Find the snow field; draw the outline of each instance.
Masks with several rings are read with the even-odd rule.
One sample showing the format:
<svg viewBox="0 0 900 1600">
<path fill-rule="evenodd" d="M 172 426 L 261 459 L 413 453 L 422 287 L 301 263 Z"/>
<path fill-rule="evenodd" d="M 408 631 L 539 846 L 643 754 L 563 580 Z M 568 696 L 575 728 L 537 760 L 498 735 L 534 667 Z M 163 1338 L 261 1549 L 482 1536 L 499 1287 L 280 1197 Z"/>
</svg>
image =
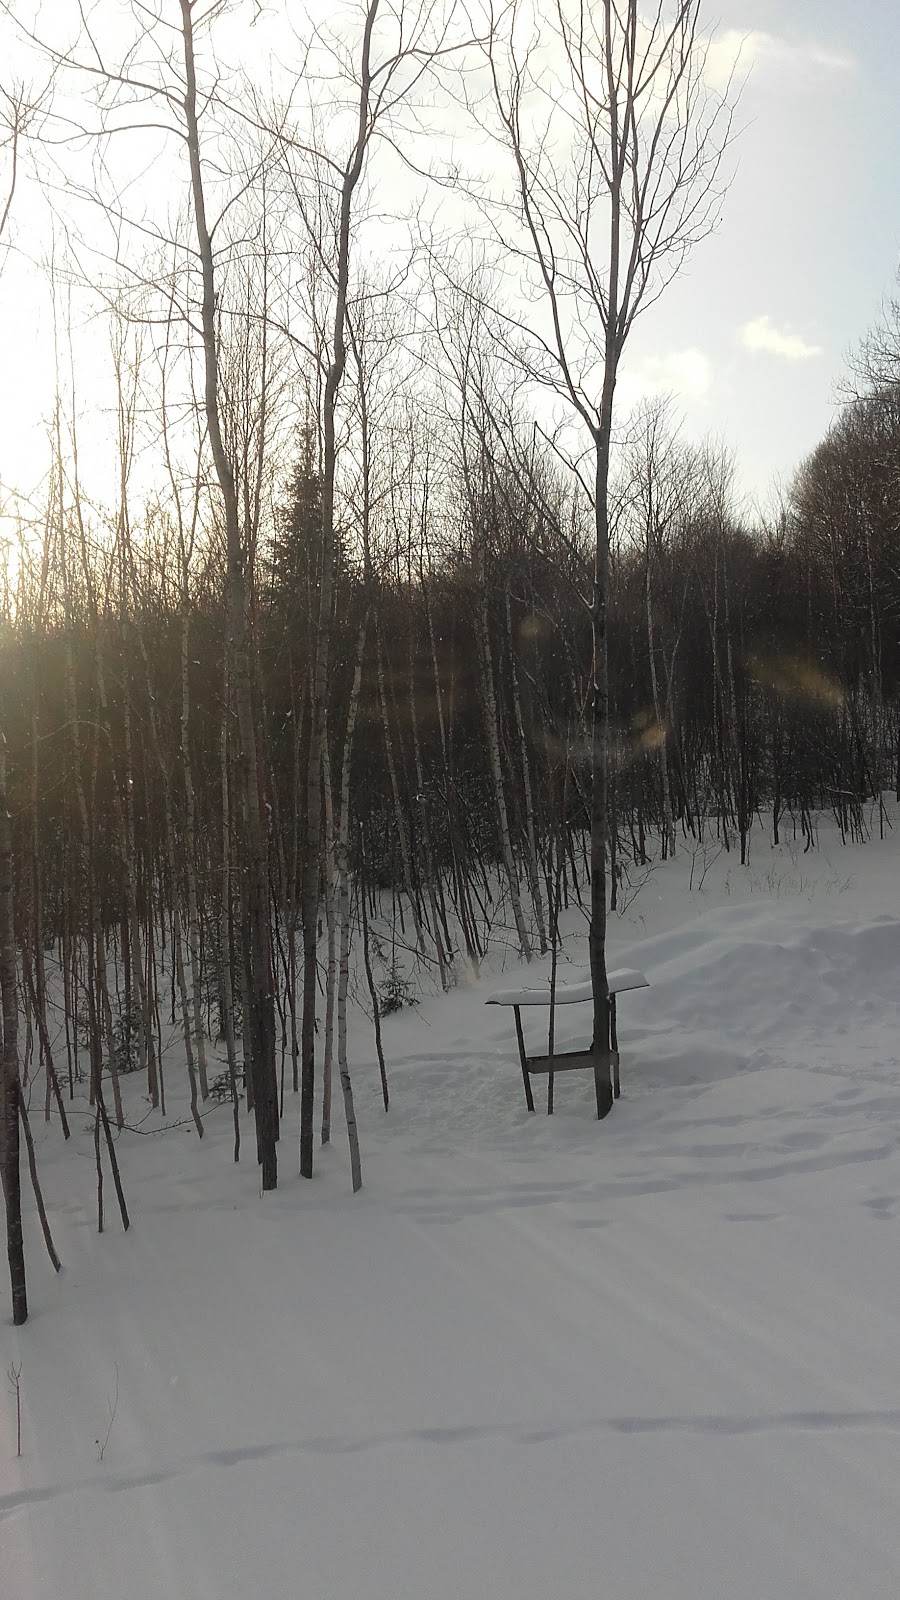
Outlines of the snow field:
<svg viewBox="0 0 900 1600">
<path fill-rule="evenodd" d="M 604 1124 L 595 1121 L 588 1075 L 559 1078 L 554 1118 L 526 1114 L 510 1013 L 483 1006 L 499 972 L 384 1020 L 392 1111 L 384 1116 L 368 1023 L 356 1016 L 351 1049 L 366 1187 L 353 1198 L 341 1123 L 311 1185 L 296 1177 L 295 1112 L 288 1096 L 277 1193 L 260 1197 L 249 1123 L 240 1167 L 230 1161 L 230 1106 L 209 1113 L 205 1138 L 146 1119 L 118 1144 L 133 1229 L 123 1236 L 107 1186 L 107 1233 L 97 1237 L 92 1142 L 83 1106 L 68 1147 L 34 1115 L 45 1194 L 65 1270 L 54 1280 L 28 1199 L 29 1324 L 11 1328 L 7 1282 L 0 1289 L 0 1360 L 22 1366 L 23 1456 L 16 1460 L 13 1398 L 0 1405 L 0 1568 L 3 1594 L 22 1600 L 226 1600 L 251 1593 L 325 1600 L 596 1600 L 895 1600 L 900 1588 L 900 1071 L 900 849 L 893 838 L 843 850 L 823 835 L 823 849 L 804 857 L 757 839 L 748 870 L 719 855 L 692 892 L 688 852 L 653 873 L 611 932 L 611 960 L 644 969 L 652 986 L 620 1001 L 623 1097 Z M 587 1038 L 588 1007 L 557 1013 L 558 1046 Z M 585 962 L 579 916 L 569 913 L 567 981 Z M 167 1072 L 174 1121 L 180 1109 L 176 1059 Z M 541 1014 L 530 1014 L 525 1030 L 540 1045 Z M 134 1121 L 147 1111 L 129 1082 Z"/>
</svg>

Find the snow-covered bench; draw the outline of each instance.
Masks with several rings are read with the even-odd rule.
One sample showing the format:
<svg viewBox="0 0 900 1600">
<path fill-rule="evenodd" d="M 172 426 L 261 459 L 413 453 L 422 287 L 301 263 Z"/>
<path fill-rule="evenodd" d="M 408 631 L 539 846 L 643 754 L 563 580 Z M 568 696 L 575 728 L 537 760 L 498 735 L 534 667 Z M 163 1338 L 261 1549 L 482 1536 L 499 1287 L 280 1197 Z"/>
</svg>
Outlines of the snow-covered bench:
<svg viewBox="0 0 900 1600">
<path fill-rule="evenodd" d="M 576 1070 L 593 1070 L 595 1079 L 598 1119 L 606 1116 L 620 1092 L 616 1007 L 617 995 L 622 992 L 649 986 L 646 976 L 638 969 L 624 968 L 608 973 L 610 1004 L 610 1052 L 568 1051 L 548 1055 L 530 1056 L 526 1054 L 520 1007 L 527 1006 L 550 1007 L 551 991 L 549 980 L 543 985 L 498 991 L 487 999 L 486 1004 L 513 1007 L 526 1101 L 529 1113 L 535 1110 L 530 1080 L 532 1074 L 548 1075 L 548 1115 L 553 1111 L 553 1083 L 555 1072 Z M 555 1006 L 583 1003 L 593 998 L 590 977 L 574 984 L 557 984 L 553 998 Z M 612 1085 L 610 1089 L 610 1068 L 612 1073 Z"/>
</svg>

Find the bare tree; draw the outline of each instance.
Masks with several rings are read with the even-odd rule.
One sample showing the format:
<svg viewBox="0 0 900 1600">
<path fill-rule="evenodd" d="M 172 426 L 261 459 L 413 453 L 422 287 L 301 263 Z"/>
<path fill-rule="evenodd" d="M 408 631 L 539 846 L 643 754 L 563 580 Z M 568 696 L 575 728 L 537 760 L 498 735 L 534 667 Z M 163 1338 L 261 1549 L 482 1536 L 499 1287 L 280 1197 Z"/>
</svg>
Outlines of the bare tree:
<svg viewBox="0 0 900 1600">
<path fill-rule="evenodd" d="M 356 75 L 355 127 L 346 157 L 336 160 L 323 156 L 317 160 L 316 223 L 321 205 L 332 213 L 333 238 L 329 247 L 319 238 L 333 292 L 331 327 L 321 358 L 324 380 L 322 404 L 323 449 L 318 604 L 312 678 L 310 751 L 307 773 L 307 836 L 301 896 L 302 903 L 304 992 L 301 1028 L 300 1125 L 300 1172 L 304 1177 L 312 1177 L 314 1140 L 314 1066 L 317 926 L 323 833 L 322 781 L 323 745 L 326 733 L 335 561 L 335 510 L 338 449 L 336 423 L 339 397 L 347 362 L 355 199 L 374 137 L 447 42 L 448 20 L 437 0 L 413 7 L 370 0 L 365 6 Z M 388 43 L 378 50 L 376 23 L 384 19 Z M 294 189 L 303 217 L 309 213 L 301 184 Z M 326 198 L 333 185 L 333 204 Z"/>
<path fill-rule="evenodd" d="M 234 690 L 240 735 L 240 772 L 247 854 L 247 904 L 250 992 L 246 998 L 250 1022 L 250 1059 L 263 1190 L 277 1186 L 278 1103 L 275 1070 L 275 1015 L 266 844 L 261 795 L 260 767 L 253 707 L 249 603 L 249 555 L 242 529 L 233 462 L 229 459 L 222 433 L 218 333 L 216 317 L 216 273 L 212 234 L 207 215 L 200 137 L 194 25 L 199 8 L 195 0 L 180 0 L 184 64 L 184 114 L 194 221 L 202 281 L 201 324 L 205 379 L 204 406 L 209 440 L 223 507 L 227 550 L 229 620 Z"/>
<path fill-rule="evenodd" d="M 513 233 L 525 264 L 526 292 L 543 306 L 544 320 L 505 312 L 497 321 L 505 343 L 533 381 L 563 397 L 589 440 L 588 457 L 574 461 L 592 510 L 595 546 L 590 612 L 593 657 L 591 723 L 591 909 L 589 943 L 594 1008 L 593 1049 L 602 1055 L 610 1050 L 610 1017 L 606 957 L 609 754 L 609 693 L 607 619 L 610 536 L 610 466 L 615 393 L 621 358 L 635 319 L 676 274 L 691 246 L 711 230 L 720 211 L 722 162 L 732 126 L 728 99 L 712 93 L 705 76 L 706 50 L 700 28 L 701 0 L 658 0 L 646 15 L 638 0 L 600 0 L 590 8 L 576 0 L 560 0 L 538 28 L 517 0 L 493 22 L 489 58 L 494 101 L 514 174 L 513 192 L 495 228 Z"/>
</svg>

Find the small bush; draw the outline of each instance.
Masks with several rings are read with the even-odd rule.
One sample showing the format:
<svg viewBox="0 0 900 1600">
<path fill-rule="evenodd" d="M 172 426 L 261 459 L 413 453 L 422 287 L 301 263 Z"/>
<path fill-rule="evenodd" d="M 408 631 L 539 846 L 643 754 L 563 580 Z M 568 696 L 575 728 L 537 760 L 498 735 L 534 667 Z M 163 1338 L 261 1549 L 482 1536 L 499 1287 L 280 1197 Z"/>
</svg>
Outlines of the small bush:
<svg viewBox="0 0 900 1600">
<path fill-rule="evenodd" d="M 210 1097 L 216 1104 L 220 1104 L 231 1101 L 232 1095 L 230 1072 L 226 1070 L 217 1075 L 210 1081 L 209 1088 Z M 241 1089 L 241 1075 L 238 1071 L 237 1080 L 239 1098 L 242 1098 Z"/>
<path fill-rule="evenodd" d="M 418 999 L 409 978 L 399 970 L 395 962 L 378 994 L 379 1015 L 383 1017 L 399 1011 L 404 1008 L 418 1004 Z"/>
<path fill-rule="evenodd" d="M 125 1074 L 137 1071 L 140 1065 L 140 1044 L 141 1026 L 139 1013 L 133 1009 L 119 1014 L 113 1024 L 113 1040 L 116 1064 L 119 1073 Z"/>
</svg>

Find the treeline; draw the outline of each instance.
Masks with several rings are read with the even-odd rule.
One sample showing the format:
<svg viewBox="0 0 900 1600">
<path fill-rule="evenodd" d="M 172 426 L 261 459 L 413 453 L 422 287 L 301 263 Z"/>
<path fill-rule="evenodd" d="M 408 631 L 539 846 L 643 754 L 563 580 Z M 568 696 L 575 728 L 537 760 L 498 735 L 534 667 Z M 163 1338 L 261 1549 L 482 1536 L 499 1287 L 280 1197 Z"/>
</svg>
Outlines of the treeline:
<svg viewBox="0 0 900 1600">
<path fill-rule="evenodd" d="M 547 949 L 559 904 L 582 894 L 588 831 L 591 547 L 577 499 L 546 453 L 514 444 L 484 413 L 476 444 L 424 436 L 388 474 L 362 528 L 359 484 L 346 496 L 333 593 L 323 807 L 321 1015 L 330 1068 L 344 943 L 394 898 L 396 937 L 408 955 L 365 950 L 375 1010 L 399 996 L 412 960 L 444 987 L 501 932 L 527 956 Z M 184 527 L 160 500 L 152 515 L 105 526 L 66 499 L 60 473 L 38 545 L 25 540 L 7 590 L 0 665 L 13 831 L 16 930 L 28 1061 L 71 1094 L 84 1043 L 112 1082 L 114 1119 L 124 1119 L 118 1073 L 140 1066 L 154 1101 L 165 1100 L 162 1059 L 173 1021 L 180 1029 L 198 1128 L 210 1081 L 206 1039 L 225 1039 L 236 1091 L 248 956 L 241 939 L 245 868 L 237 846 L 236 731 L 220 535 L 210 527 L 187 550 Z M 900 414 L 895 392 L 886 389 L 853 403 L 796 477 L 788 505 L 772 526 L 750 527 L 735 509 L 727 460 L 681 442 L 665 405 L 645 408 L 618 455 L 610 609 L 612 907 L 634 867 L 714 835 L 746 861 L 755 822 L 814 841 L 817 812 L 833 811 L 845 837 L 864 835 L 869 802 L 897 781 L 899 577 L 895 563 Z M 301 893 L 321 508 L 313 439 L 306 435 L 254 553 L 252 580 L 253 685 L 277 1006 L 292 1087 L 298 1088 Z"/>
</svg>

